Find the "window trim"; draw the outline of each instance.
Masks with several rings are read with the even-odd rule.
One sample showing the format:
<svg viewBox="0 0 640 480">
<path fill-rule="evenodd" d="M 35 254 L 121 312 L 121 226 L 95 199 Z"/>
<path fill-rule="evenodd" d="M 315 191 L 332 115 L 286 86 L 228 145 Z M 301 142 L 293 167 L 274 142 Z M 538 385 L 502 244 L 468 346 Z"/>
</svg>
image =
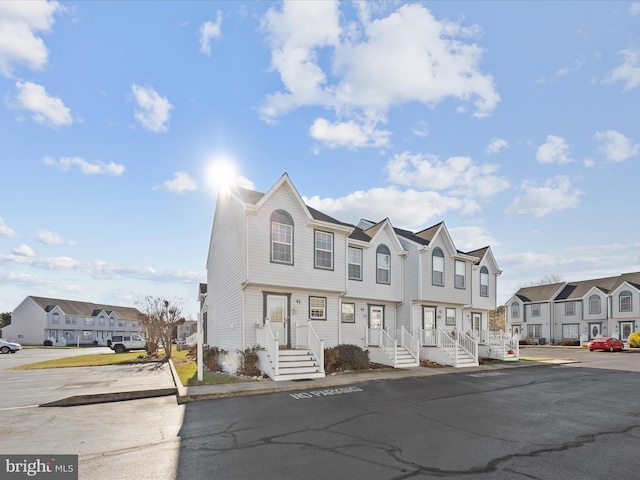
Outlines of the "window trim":
<svg viewBox="0 0 640 480">
<path fill-rule="evenodd" d="M 391 252 L 389 248 L 384 244 L 380 244 L 376 250 L 376 283 L 378 284 L 391 285 Z M 380 268 L 380 261 L 379 256 L 382 255 L 388 257 L 388 268 Z M 382 271 L 387 271 L 388 275 L 388 281 L 381 281 L 379 273 L 382 269 Z"/>
<path fill-rule="evenodd" d="M 454 287 L 458 289 L 466 289 L 466 266 L 467 268 L 466 262 L 459 260 L 455 260 L 454 265 Z M 458 266 L 462 265 L 465 274 L 461 275 L 458 273 Z M 459 286 L 458 283 L 460 277 L 462 281 L 462 286 Z"/>
<path fill-rule="evenodd" d="M 445 270 L 444 253 L 440 247 L 435 247 L 432 253 L 432 285 L 437 286 L 445 286 L 445 281 L 444 279 L 445 275 Z M 442 264 L 442 270 L 436 270 L 435 257 L 439 258 Z M 436 282 L 436 273 L 441 273 L 441 283 Z"/>
<path fill-rule="evenodd" d="M 631 291 L 627 290 L 620 292 L 619 297 L 619 311 L 622 312 L 632 312 L 633 310 L 632 295 Z M 626 299 L 628 298 L 629 307 L 624 309 L 622 308 L 623 306 L 623 298 Z"/>
<path fill-rule="evenodd" d="M 355 309 L 356 304 L 355 303 L 347 302 L 343 302 L 341 308 L 341 323 L 353 324 L 355 323 L 356 307 Z M 353 310 L 352 312 L 353 318 L 352 320 L 345 320 L 345 314 L 344 307 L 347 306 L 351 306 Z"/>
<path fill-rule="evenodd" d="M 347 271 L 348 279 L 350 280 L 363 281 L 363 248 L 353 247 L 349 246 L 347 254 Z M 358 251 L 360 256 L 360 264 L 352 263 L 350 260 L 350 250 Z M 359 278 L 354 276 L 352 277 L 350 273 L 349 266 L 351 265 L 357 265 L 359 268 Z"/>
<path fill-rule="evenodd" d="M 52 315 L 51 323 L 54 324 L 60 324 L 60 314 L 57 312 L 53 312 Z"/>
<path fill-rule="evenodd" d="M 308 314 L 309 320 L 327 321 L 327 297 L 309 296 L 309 309 Z M 312 309 L 320 307 L 312 307 L 312 300 L 323 300 L 323 317 L 316 317 L 312 316 Z"/>
<path fill-rule="evenodd" d="M 270 262 L 273 263 L 294 266 L 294 246 L 295 232 L 293 219 L 289 213 L 280 209 L 271 213 L 269 225 L 269 238 Z M 274 225 L 282 225 L 290 228 L 291 243 L 281 242 L 274 242 L 274 231 L 273 229 Z M 290 261 L 275 259 L 274 256 L 274 243 L 288 246 L 290 251 Z"/>
<path fill-rule="evenodd" d="M 568 324 L 562 324 L 562 337 L 563 341 L 564 339 L 575 340 L 580 338 L 580 324 L 578 323 L 570 323 Z M 577 334 L 576 336 L 565 336 L 565 327 L 575 327 Z"/>
<path fill-rule="evenodd" d="M 527 324 L 527 337 L 532 338 L 541 338 L 542 332 L 542 324 Z M 531 328 L 539 330 L 539 335 L 535 335 L 536 332 L 534 330 L 534 335 L 530 335 L 529 331 Z"/>
<path fill-rule="evenodd" d="M 456 326 L 456 315 L 457 313 L 455 308 L 446 307 L 445 312 L 445 325 L 448 326 Z M 450 316 L 449 315 L 450 311 L 453 311 L 453 321 L 451 324 L 449 320 Z"/>
<path fill-rule="evenodd" d="M 512 302 L 510 306 L 511 308 L 511 318 L 519 318 L 520 316 L 520 305 L 518 302 L 514 301 L 515 302 Z"/>
<path fill-rule="evenodd" d="M 314 230 L 314 269 L 334 271 L 335 238 L 333 233 L 320 230 Z M 330 250 L 320 249 L 318 246 L 318 234 L 327 235 L 331 238 L 331 249 L 330 251 L 331 255 L 330 257 L 331 263 L 330 267 L 318 265 L 318 251 L 328 252 Z"/>
<path fill-rule="evenodd" d="M 540 317 L 541 315 L 541 307 L 539 303 L 535 303 L 537 304 L 531 304 L 531 316 L 534 317 Z M 534 312 L 534 307 L 538 307 L 535 310 Z"/>
<path fill-rule="evenodd" d="M 486 266 L 482 266 L 480 270 L 480 296 L 483 297 L 489 297 L 489 271 L 487 267 Z M 486 276 L 486 284 L 483 284 L 483 276 Z M 484 289 L 484 294 L 483 292 Z"/>
<path fill-rule="evenodd" d="M 595 294 L 594 294 L 589 297 L 589 314 L 594 315 L 601 314 L 601 299 L 599 295 Z M 592 303 L 595 299 L 597 302 L 597 308 L 592 308 L 594 307 Z"/>
<path fill-rule="evenodd" d="M 571 301 L 572 302 L 565 302 L 565 316 L 575 316 L 575 302 Z M 569 306 L 570 304 L 572 308 L 570 309 L 569 310 Z"/>
</svg>

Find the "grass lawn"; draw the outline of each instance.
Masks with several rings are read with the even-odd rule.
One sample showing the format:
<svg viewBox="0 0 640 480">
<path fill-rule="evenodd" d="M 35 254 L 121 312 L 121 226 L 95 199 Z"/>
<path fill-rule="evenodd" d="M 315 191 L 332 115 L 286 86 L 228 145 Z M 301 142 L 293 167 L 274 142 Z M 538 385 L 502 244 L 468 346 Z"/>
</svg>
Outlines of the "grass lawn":
<svg viewBox="0 0 640 480">
<path fill-rule="evenodd" d="M 533 357 L 520 356 L 519 358 L 520 360 L 531 361 L 547 361 L 554 360 L 551 358 Z"/>
<path fill-rule="evenodd" d="M 210 372 L 205 369 L 203 372 L 203 382 L 197 381 L 197 363 L 188 356 L 188 350 L 178 351 L 172 352 L 172 360 L 181 382 L 185 386 L 192 386 L 213 385 L 235 383 L 249 382 L 253 381 L 252 379 Z"/>
<path fill-rule="evenodd" d="M 14 367 L 10 370 L 25 370 L 55 368 L 79 367 L 113 365 L 139 363 L 148 363 L 150 360 L 144 358 L 145 353 L 139 351 L 120 354 L 111 353 L 101 354 L 90 354 L 45 361 Z"/>
</svg>

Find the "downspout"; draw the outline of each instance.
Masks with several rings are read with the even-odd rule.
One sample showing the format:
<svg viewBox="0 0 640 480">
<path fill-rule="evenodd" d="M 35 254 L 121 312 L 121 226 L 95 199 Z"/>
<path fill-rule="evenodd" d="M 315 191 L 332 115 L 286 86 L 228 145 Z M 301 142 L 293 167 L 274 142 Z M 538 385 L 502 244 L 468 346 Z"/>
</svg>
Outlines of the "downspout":
<svg viewBox="0 0 640 480">
<path fill-rule="evenodd" d="M 249 256 L 249 226 L 248 215 L 245 209 L 245 253 L 244 257 L 245 265 L 245 284 L 249 284 L 249 263 L 250 265 Z M 245 288 L 242 289 L 241 300 L 242 305 L 241 312 L 241 349 L 242 351 L 246 350 L 245 317 Z"/>
</svg>

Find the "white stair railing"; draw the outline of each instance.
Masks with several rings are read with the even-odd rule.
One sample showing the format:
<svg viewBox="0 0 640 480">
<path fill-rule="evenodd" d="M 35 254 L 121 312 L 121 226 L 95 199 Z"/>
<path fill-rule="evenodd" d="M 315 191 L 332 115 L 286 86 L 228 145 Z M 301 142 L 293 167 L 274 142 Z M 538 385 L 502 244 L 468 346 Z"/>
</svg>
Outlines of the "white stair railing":
<svg viewBox="0 0 640 480">
<path fill-rule="evenodd" d="M 478 360 L 478 354 L 477 341 L 470 336 L 460 330 L 456 330 L 455 333 L 456 337 L 456 341 L 460 348 L 463 350 L 473 358 L 476 363 Z"/>
<path fill-rule="evenodd" d="M 438 342 L 438 333 L 437 329 L 427 329 L 421 328 L 420 333 L 419 340 L 423 346 L 437 346 Z"/>
<path fill-rule="evenodd" d="M 271 328 L 269 320 L 265 320 L 264 326 L 256 322 L 256 337 L 258 344 L 265 349 L 272 362 L 273 368 L 273 372 L 275 376 L 279 375 L 279 360 L 278 356 L 279 350 L 279 342 L 278 335 L 275 336 Z"/>
<path fill-rule="evenodd" d="M 396 329 L 396 337 L 399 341 L 400 345 L 412 355 L 416 361 L 419 361 L 419 341 L 406 330 L 404 326 Z"/>
<path fill-rule="evenodd" d="M 438 327 L 437 332 L 437 346 L 445 351 L 454 361 L 454 365 L 458 365 L 458 352 L 457 343 L 452 331 L 446 331 Z"/>
<path fill-rule="evenodd" d="M 391 357 L 393 361 L 394 367 L 397 363 L 397 340 L 391 337 L 391 336 L 387 331 L 383 329 L 379 329 L 381 341 L 381 346 L 387 353 Z"/>
<path fill-rule="evenodd" d="M 324 340 L 319 337 L 316 332 L 313 328 L 310 321 L 307 326 L 307 345 L 311 352 L 317 360 L 319 367 L 319 372 L 324 373 Z"/>
</svg>

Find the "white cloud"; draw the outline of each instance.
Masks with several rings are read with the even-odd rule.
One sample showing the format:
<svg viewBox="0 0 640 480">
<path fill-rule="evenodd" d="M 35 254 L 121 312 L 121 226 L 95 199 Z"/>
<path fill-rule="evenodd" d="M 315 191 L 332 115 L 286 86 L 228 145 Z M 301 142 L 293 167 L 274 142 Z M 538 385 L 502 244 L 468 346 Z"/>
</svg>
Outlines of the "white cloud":
<svg viewBox="0 0 640 480">
<path fill-rule="evenodd" d="M 607 130 L 609 131 L 597 132 L 594 138 L 602 144 L 598 149 L 602 154 L 603 153 L 608 161 L 615 162 L 621 162 L 637 155 L 640 153 L 640 144 L 633 144 L 632 140 L 628 138 L 624 135 L 614 130 Z"/>
<path fill-rule="evenodd" d="M 271 7 L 263 19 L 262 28 L 266 31 L 272 55 L 271 68 L 279 73 L 284 89 L 266 96 L 259 110 L 264 121 L 272 122 L 280 116 L 303 106 L 322 106 L 335 111 L 336 123 L 324 120 L 324 128 L 333 125 L 335 130 L 349 128 L 357 139 L 366 125 L 374 133 L 378 122 L 385 122 L 389 108 L 405 103 L 418 102 L 432 107 L 450 97 L 466 103 L 473 102 L 477 118 L 489 115 L 500 101 L 491 76 L 481 73 L 479 66 L 483 51 L 478 45 L 463 41 L 479 32 L 476 26 L 466 28 L 455 22 L 435 19 L 428 9 L 418 4 L 404 5 L 389 16 L 373 20 L 369 17 L 377 12 L 358 3 L 360 22 L 341 28 L 339 4 L 333 1 L 316 2 L 283 2 L 281 10 Z M 372 146 L 382 143 L 377 137 L 375 141 L 337 142 L 333 145 L 354 148 L 354 144 Z M 363 125 L 360 129 L 354 127 L 353 122 Z M 332 141 L 337 134 L 329 136 Z"/>
<path fill-rule="evenodd" d="M 222 12 L 219 9 L 217 12 L 217 18 L 215 22 L 207 21 L 201 26 L 198 32 L 200 36 L 200 51 L 207 55 L 211 55 L 211 47 L 210 43 L 212 39 L 219 39 L 221 35 Z"/>
<path fill-rule="evenodd" d="M 497 137 L 493 137 L 495 138 L 492 138 L 491 143 L 488 145 L 486 150 L 488 154 L 494 154 L 499 153 L 499 151 L 503 148 L 509 147 L 508 146 L 508 142 L 505 140 Z"/>
<path fill-rule="evenodd" d="M 375 129 L 375 123 L 360 125 L 354 121 L 332 123 L 322 118 L 317 118 L 309 130 L 309 132 L 312 138 L 322 142 L 331 148 L 344 147 L 355 149 L 365 147 L 385 147 L 389 146 L 389 131 Z"/>
<path fill-rule="evenodd" d="M 166 189 L 173 192 L 182 193 L 186 191 L 194 191 L 198 189 L 196 182 L 185 172 L 174 172 L 174 179 L 165 181 L 163 184 Z"/>
<path fill-rule="evenodd" d="M 43 86 L 30 82 L 20 82 L 16 82 L 18 108 L 24 109 L 32 112 L 32 118 L 37 122 L 53 128 L 57 128 L 64 125 L 71 125 L 73 121 L 70 111 L 59 98 L 48 95 Z"/>
<path fill-rule="evenodd" d="M 484 227 L 478 226 L 465 226 L 450 228 L 449 232 L 453 240 L 456 247 L 464 251 L 468 251 L 490 245 L 494 247 L 501 244 L 489 234 Z"/>
<path fill-rule="evenodd" d="M 427 137 L 429 133 L 429 125 L 428 123 L 424 121 L 420 121 L 417 126 L 412 129 L 412 133 L 417 136 L 423 138 Z"/>
<path fill-rule="evenodd" d="M 515 198 L 514 202 L 505 210 L 505 214 L 510 216 L 521 215 L 532 215 L 535 217 L 542 217 L 552 212 L 577 207 L 580 201 L 580 196 L 584 193 L 579 190 L 572 188 L 570 180 L 567 176 L 556 176 L 555 178 L 547 180 L 543 186 L 539 186 L 533 181 L 524 181 L 522 185 L 523 195 L 519 197 Z"/>
<path fill-rule="evenodd" d="M 60 234 L 52 232 L 48 230 L 38 230 L 34 238 L 39 242 L 44 244 L 51 245 L 63 245 L 61 244 L 75 245 L 76 243 L 75 241 L 69 240 L 64 239 Z"/>
<path fill-rule="evenodd" d="M 13 229 L 7 226 L 2 218 L 0 218 L 0 236 L 3 237 L 9 237 L 7 238 L 17 237 L 17 235 Z"/>
<path fill-rule="evenodd" d="M 48 59 L 48 51 L 43 39 L 37 34 L 49 32 L 55 21 L 54 15 L 63 9 L 57 1 L 0 1 L 0 73 L 8 77 L 12 75 L 14 65 L 18 64 L 23 65 L 32 70 L 41 70 L 46 66 Z"/>
<path fill-rule="evenodd" d="M 640 2 L 633 2 L 629 7 L 629 13 L 634 17 L 640 14 Z"/>
<path fill-rule="evenodd" d="M 25 244 L 21 244 L 21 245 L 17 247 L 12 250 L 13 254 L 20 256 L 29 257 L 34 257 L 35 255 L 34 251 L 27 245 Z"/>
<path fill-rule="evenodd" d="M 62 171 L 69 171 L 72 166 L 78 166 L 83 174 L 87 175 L 104 174 L 117 176 L 122 174 L 126 168 L 122 165 L 113 162 L 105 163 L 98 161 L 94 163 L 87 162 L 87 161 L 80 157 L 61 157 L 58 161 L 51 157 L 45 157 L 43 161 L 46 165 L 53 166 L 57 166 Z"/>
<path fill-rule="evenodd" d="M 491 164 L 478 165 L 469 157 L 451 157 L 442 163 L 437 156 L 417 154 L 413 155 L 408 152 L 396 155 L 388 162 L 386 169 L 389 175 L 388 180 L 393 183 L 420 188 L 425 188 L 435 190 L 447 190 L 452 193 L 464 195 L 475 195 L 483 197 L 489 197 L 509 187 L 509 183 L 505 178 L 494 175 L 499 169 L 499 165 Z"/>
<path fill-rule="evenodd" d="M 625 84 L 623 90 L 629 90 L 634 88 L 640 86 L 640 48 L 629 49 L 622 50 L 617 54 L 623 57 L 624 59 L 623 63 L 612 71 L 611 74 L 604 79 L 604 83 L 611 84 L 622 80 Z"/>
<path fill-rule="evenodd" d="M 418 191 L 411 189 L 403 191 L 392 186 L 384 188 L 374 188 L 367 191 L 357 191 L 340 198 L 322 198 L 315 196 L 304 199 L 307 204 L 323 212 L 356 223 L 363 217 L 379 220 L 389 217 L 395 226 L 414 229 L 423 228 L 434 218 L 439 218 L 449 211 L 458 211 L 465 216 L 479 211 L 480 207 L 475 201 L 471 200 L 445 196 L 433 191 Z"/>
<path fill-rule="evenodd" d="M 585 158 L 583 161 L 583 165 L 587 168 L 591 168 L 595 166 L 596 164 L 596 163 L 593 159 L 589 158 Z"/>
<path fill-rule="evenodd" d="M 168 128 L 167 124 L 171 116 L 170 112 L 174 108 L 167 99 L 166 97 L 161 97 L 152 87 L 143 87 L 133 83 L 131 87 L 137 106 L 134 115 L 143 127 L 155 132 L 166 132 Z"/>
<path fill-rule="evenodd" d="M 536 155 L 538 162 L 543 163 L 554 163 L 563 164 L 573 161 L 568 155 L 569 145 L 565 142 L 564 138 L 553 135 L 548 135 L 546 143 L 538 147 Z"/>
</svg>

